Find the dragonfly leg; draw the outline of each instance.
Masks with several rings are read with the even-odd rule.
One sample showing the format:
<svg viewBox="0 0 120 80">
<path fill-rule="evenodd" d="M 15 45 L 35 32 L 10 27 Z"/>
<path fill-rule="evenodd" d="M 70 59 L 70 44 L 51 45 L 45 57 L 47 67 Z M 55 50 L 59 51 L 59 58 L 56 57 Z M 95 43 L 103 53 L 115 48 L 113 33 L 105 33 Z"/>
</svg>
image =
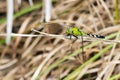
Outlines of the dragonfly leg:
<svg viewBox="0 0 120 80">
<path fill-rule="evenodd" d="M 82 54 L 81 58 L 82 62 L 84 59 L 84 51 L 83 47 L 84 47 L 83 41 L 83 37 L 81 35 L 82 43 L 82 52 L 81 56 Z M 74 43 L 78 38 L 78 36 L 74 35 L 73 35 L 76 39 L 75 38 Z"/>
<path fill-rule="evenodd" d="M 77 39 L 79 38 L 75 35 L 72 35 Z"/>
<path fill-rule="evenodd" d="M 68 37 L 71 37 L 69 39 L 71 40 L 72 39 L 72 35 L 71 34 L 67 34 Z"/>
</svg>

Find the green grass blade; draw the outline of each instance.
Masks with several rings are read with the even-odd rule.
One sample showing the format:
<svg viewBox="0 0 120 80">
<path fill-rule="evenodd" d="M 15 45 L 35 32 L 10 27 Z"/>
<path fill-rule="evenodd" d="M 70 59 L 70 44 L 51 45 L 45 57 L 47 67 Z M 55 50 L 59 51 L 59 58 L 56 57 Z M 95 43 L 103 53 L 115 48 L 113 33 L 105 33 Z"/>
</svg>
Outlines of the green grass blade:
<svg viewBox="0 0 120 80">
<path fill-rule="evenodd" d="M 119 2 L 118 0 L 115 0 L 115 16 L 116 24 L 120 23 L 119 22 L 119 6 L 118 8 L 119 4 L 118 6 Z"/>
<path fill-rule="evenodd" d="M 34 10 L 40 9 L 42 7 L 42 3 L 37 3 L 39 4 L 34 5 L 31 7 L 30 7 L 23 9 L 15 14 L 14 16 L 14 20 L 15 19 L 19 17 L 30 12 Z M 6 18 L 2 18 L 1 20 L 0 18 L 0 24 L 4 23 L 4 21 L 5 23 L 7 19 Z"/>
<path fill-rule="evenodd" d="M 73 79 L 79 75 L 82 69 L 90 63 L 96 60 L 97 59 L 108 50 L 111 48 L 112 48 L 113 45 L 112 44 L 108 46 L 102 50 L 93 57 L 91 58 L 82 65 L 76 69 L 66 77 L 62 80 L 69 80 Z"/>
<path fill-rule="evenodd" d="M 118 75 L 115 75 L 108 79 L 109 80 L 116 80 L 120 79 L 120 74 L 116 74 Z"/>
<path fill-rule="evenodd" d="M 5 39 L 1 39 L 0 42 L 0 44 L 5 44 L 6 40 Z"/>
</svg>

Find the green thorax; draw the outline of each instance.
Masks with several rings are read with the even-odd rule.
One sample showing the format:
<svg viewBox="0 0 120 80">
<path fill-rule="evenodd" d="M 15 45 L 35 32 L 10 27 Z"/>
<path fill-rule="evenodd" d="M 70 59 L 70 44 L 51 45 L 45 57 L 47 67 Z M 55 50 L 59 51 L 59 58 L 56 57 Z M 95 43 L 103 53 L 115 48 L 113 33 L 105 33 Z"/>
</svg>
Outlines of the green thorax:
<svg viewBox="0 0 120 80">
<path fill-rule="evenodd" d="M 86 32 L 81 31 L 78 27 L 74 27 L 72 28 L 67 28 L 67 29 L 66 33 L 70 35 L 81 36 L 87 35 L 84 33 Z"/>
</svg>

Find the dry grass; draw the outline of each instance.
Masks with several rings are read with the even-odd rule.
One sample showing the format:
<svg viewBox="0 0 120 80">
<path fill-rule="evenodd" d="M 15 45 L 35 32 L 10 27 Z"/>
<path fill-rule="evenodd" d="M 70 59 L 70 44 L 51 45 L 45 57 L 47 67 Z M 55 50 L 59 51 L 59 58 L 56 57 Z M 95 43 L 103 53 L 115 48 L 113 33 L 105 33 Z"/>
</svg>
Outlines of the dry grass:
<svg viewBox="0 0 120 80">
<path fill-rule="evenodd" d="M 5 32 L 6 26 L 5 15 L 7 12 L 5 11 L 6 7 L 6 1 L 2 0 L 0 2 L 0 15 L 1 20 L 0 21 L 0 76 L 0 80 L 31 80 L 29 79 L 36 80 L 119 80 L 120 78 L 120 48 L 119 33 L 120 25 L 119 16 L 117 12 L 117 5 L 114 0 L 61 0 L 53 1 L 51 21 L 47 23 L 42 23 L 44 16 L 44 11 L 42 7 L 38 6 L 39 0 L 33 0 L 34 4 L 31 10 L 26 7 L 30 7 L 28 2 L 23 0 L 21 6 L 15 2 L 15 13 L 13 25 L 12 38 L 10 45 L 5 45 L 6 31 Z M 83 55 L 81 47 L 82 49 L 81 36 L 77 41 L 72 44 L 72 40 L 67 39 L 65 35 L 66 26 L 75 24 L 82 30 L 88 33 L 91 33 L 104 35 L 107 37 L 104 39 L 98 39 L 86 37 L 83 37 L 84 43 L 83 49 L 85 50 Z M 41 32 L 36 32 L 35 30 L 39 30 Z M 36 29 L 32 31 L 31 29 Z"/>
</svg>

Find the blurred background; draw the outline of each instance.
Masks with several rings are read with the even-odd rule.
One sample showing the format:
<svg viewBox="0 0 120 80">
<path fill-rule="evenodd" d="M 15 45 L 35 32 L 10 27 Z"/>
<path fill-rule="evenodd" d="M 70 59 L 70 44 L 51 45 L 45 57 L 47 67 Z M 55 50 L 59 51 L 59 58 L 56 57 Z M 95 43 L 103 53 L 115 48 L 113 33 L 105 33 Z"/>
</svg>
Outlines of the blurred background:
<svg viewBox="0 0 120 80">
<path fill-rule="evenodd" d="M 119 37 L 120 31 L 120 22 L 119 17 L 120 13 L 119 12 L 120 8 L 119 4 L 119 0 L 0 0 L 0 80 L 119 80 L 120 78 L 120 47 L 119 43 L 120 35 Z M 64 37 L 66 34 L 66 28 L 74 26 L 73 25 L 77 26 L 81 30 L 87 33 L 104 35 L 106 39 L 102 39 L 90 38 L 86 40 L 83 36 L 83 42 L 80 38 L 76 41 L 71 40 Z M 34 29 L 40 32 L 31 31 Z"/>
</svg>

